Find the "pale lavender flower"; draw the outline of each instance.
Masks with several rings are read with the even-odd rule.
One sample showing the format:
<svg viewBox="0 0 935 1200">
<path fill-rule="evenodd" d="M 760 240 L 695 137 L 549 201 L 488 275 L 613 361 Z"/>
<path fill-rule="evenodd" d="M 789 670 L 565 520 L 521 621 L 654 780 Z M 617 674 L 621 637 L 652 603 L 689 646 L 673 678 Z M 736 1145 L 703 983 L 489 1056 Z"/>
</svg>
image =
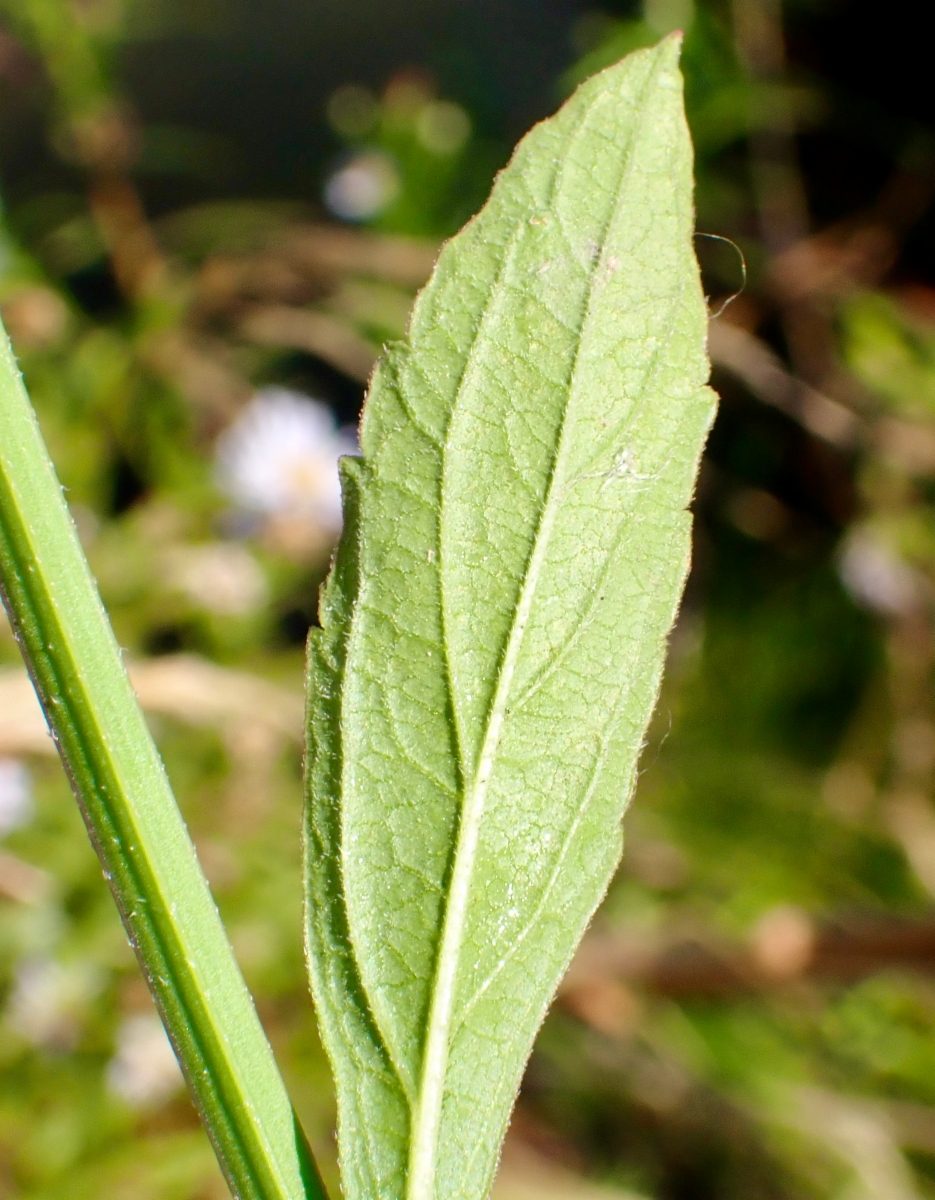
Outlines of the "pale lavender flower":
<svg viewBox="0 0 935 1200">
<path fill-rule="evenodd" d="M 139 1014 L 126 1018 L 117 1030 L 117 1052 L 108 1065 L 106 1078 L 108 1090 L 133 1108 L 155 1107 L 165 1102 L 183 1086 L 183 1078 L 173 1049 L 160 1020 L 155 1014 Z"/>
<path fill-rule="evenodd" d="M 28 770 L 23 763 L 16 759 L 0 758 L 0 838 L 28 823 L 34 812 L 31 782 Z"/>
<path fill-rule="evenodd" d="M 263 516 L 303 517 L 332 533 L 340 530 L 342 521 L 341 498 L 337 466 L 339 456 L 358 453 L 357 436 L 349 429 L 338 429 L 329 407 L 304 395 L 277 387 L 263 388 L 219 439 L 217 447 L 217 478 L 222 489 L 241 510 Z"/>
</svg>

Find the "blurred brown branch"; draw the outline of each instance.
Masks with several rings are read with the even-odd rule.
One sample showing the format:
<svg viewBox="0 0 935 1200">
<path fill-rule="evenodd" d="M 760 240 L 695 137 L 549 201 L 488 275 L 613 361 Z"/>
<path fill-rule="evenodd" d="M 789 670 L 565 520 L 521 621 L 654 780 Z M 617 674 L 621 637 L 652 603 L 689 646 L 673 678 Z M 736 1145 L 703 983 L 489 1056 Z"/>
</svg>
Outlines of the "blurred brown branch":
<svg viewBox="0 0 935 1200">
<path fill-rule="evenodd" d="M 713 364 L 729 371 L 744 383 L 754 397 L 788 415 L 815 436 L 841 449 L 851 449 L 857 442 L 860 429 L 860 420 L 851 409 L 814 388 L 792 374 L 769 346 L 746 329 L 723 320 L 711 320 L 709 327 L 708 349 Z"/>
<path fill-rule="evenodd" d="M 0 850 L 0 896 L 10 899 L 22 904 L 38 904 L 47 899 L 54 891 L 54 882 L 51 876 L 45 871 L 4 850 Z"/>
<path fill-rule="evenodd" d="M 247 673 L 222 667 L 191 655 L 173 655 L 132 663 L 127 668 L 143 709 L 194 726 L 214 727 L 223 731 L 247 723 L 264 727 L 284 741 L 301 742 L 304 728 L 302 695 Z M 24 670 L 8 669 L 0 672 L 0 754 L 54 756 L 56 751 L 30 680 Z"/>
<path fill-rule="evenodd" d="M 238 326 L 238 332 L 246 339 L 265 345 L 299 349 L 319 357 L 358 382 L 367 383 L 379 351 L 344 321 L 324 313 L 278 305 L 256 306 L 245 313 Z"/>
<path fill-rule="evenodd" d="M 499 1168 L 490 1200 L 642 1200 L 636 1193 L 589 1182 L 560 1163 L 551 1160 L 523 1138 L 521 1133 L 511 1128 L 503 1148 Z"/>
<path fill-rule="evenodd" d="M 669 938 L 594 932 L 586 938 L 561 988 L 562 1003 L 586 1019 L 603 1002 L 620 1007 L 621 1000 L 612 987 L 622 985 L 673 998 L 731 998 L 799 980 L 843 985 L 885 970 L 906 970 L 927 974 L 935 974 L 935 915 L 917 920 L 876 919 L 868 917 L 854 917 L 815 926 L 805 914 L 793 910 L 777 910 L 771 923 L 762 923 L 747 944 L 720 944 L 700 937 L 673 936 Z"/>
<path fill-rule="evenodd" d="M 403 335 L 415 289 L 427 281 L 439 249 L 434 243 L 316 224 L 289 224 L 270 233 L 253 253 L 208 255 L 189 282 L 192 299 L 179 326 L 150 336 L 148 360 L 157 370 L 169 376 L 198 407 L 222 416 L 236 410 L 250 389 L 246 379 L 239 378 L 229 362 L 229 341 L 248 341 L 260 346 L 299 350 L 315 356 L 358 383 L 367 383 L 381 347 L 368 333 L 375 327 L 394 337 Z"/>
</svg>

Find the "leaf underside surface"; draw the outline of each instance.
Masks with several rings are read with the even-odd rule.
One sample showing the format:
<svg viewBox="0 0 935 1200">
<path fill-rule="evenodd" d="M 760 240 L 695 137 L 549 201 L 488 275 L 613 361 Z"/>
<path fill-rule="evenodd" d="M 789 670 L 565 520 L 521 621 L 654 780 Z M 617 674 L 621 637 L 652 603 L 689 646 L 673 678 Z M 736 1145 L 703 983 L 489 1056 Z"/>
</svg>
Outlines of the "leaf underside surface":
<svg viewBox="0 0 935 1200">
<path fill-rule="evenodd" d="M 706 312 L 693 251 L 692 154 L 683 112 L 676 37 L 597 75 L 523 140 L 480 214 L 443 251 L 431 281 L 416 303 L 407 342 L 388 349 L 372 381 L 362 424 L 362 459 L 344 460 L 345 530 L 310 645 L 307 857 L 309 965 L 320 1025 L 336 1076 L 343 1185 L 350 1200 L 478 1200 L 486 1195 L 525 1063 L 548 1004 L 619 859 L 623 816 L 688 564 L 691 498 L 698 461 L 714 410 L 705 352 Z"/>
</svg>

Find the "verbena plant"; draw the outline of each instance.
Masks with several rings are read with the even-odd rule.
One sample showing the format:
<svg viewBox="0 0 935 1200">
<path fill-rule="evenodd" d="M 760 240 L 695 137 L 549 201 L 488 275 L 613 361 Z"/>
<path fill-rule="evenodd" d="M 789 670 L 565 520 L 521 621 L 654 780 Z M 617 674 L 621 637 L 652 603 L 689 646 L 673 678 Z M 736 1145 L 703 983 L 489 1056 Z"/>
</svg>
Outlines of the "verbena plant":
<svg viewBox="0 0 935 1200">
<path fill-rule="evenodd" d="M 344 461 L 345 528 L 309 651 L 306 856 L 308 961 L 321 1031 L 335 1072 L 343 1188 L 355 1200 L 478 1200 L 486 1194 L 526 1059 L 545 1010 L 620 857 L 621 825 L 688 563 L 692 483 L 714 408 L 704 347 L 707 316 L 692 247 L 691 154 L 674 38 L 632 55 L 582 86 L 558 114 L 525 137 L 480 215 L 446 247 L 414 311 L 407 342 L 388 350 L 372 381 L 361 428 L 362 458 Z M 5 603 L 117 903 L 233 1192 L 244 1200 L 296 1200 L 324 1193 L 129 682 L 8 346 L 0 368 L 0 561 Z"/>
</svg>

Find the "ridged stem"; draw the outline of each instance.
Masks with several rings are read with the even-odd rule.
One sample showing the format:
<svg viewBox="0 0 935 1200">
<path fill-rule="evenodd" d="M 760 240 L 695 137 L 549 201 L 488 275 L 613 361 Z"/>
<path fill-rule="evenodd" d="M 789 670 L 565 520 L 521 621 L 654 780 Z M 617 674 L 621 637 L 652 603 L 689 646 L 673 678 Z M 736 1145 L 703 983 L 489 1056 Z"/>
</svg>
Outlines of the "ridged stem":
<svg viewBox="0 0 935 1200">
<path fill-rule="evenodd" d="M 125 671 L 123 661 L 65 503 L 6 335 L 0 326 L 0 581 L 5 605 L 109 885 L 187 1079 L 194 1102 L 237 1200 L 328 1200 L 233 953 L 157 751 Z"/>
</svg>

